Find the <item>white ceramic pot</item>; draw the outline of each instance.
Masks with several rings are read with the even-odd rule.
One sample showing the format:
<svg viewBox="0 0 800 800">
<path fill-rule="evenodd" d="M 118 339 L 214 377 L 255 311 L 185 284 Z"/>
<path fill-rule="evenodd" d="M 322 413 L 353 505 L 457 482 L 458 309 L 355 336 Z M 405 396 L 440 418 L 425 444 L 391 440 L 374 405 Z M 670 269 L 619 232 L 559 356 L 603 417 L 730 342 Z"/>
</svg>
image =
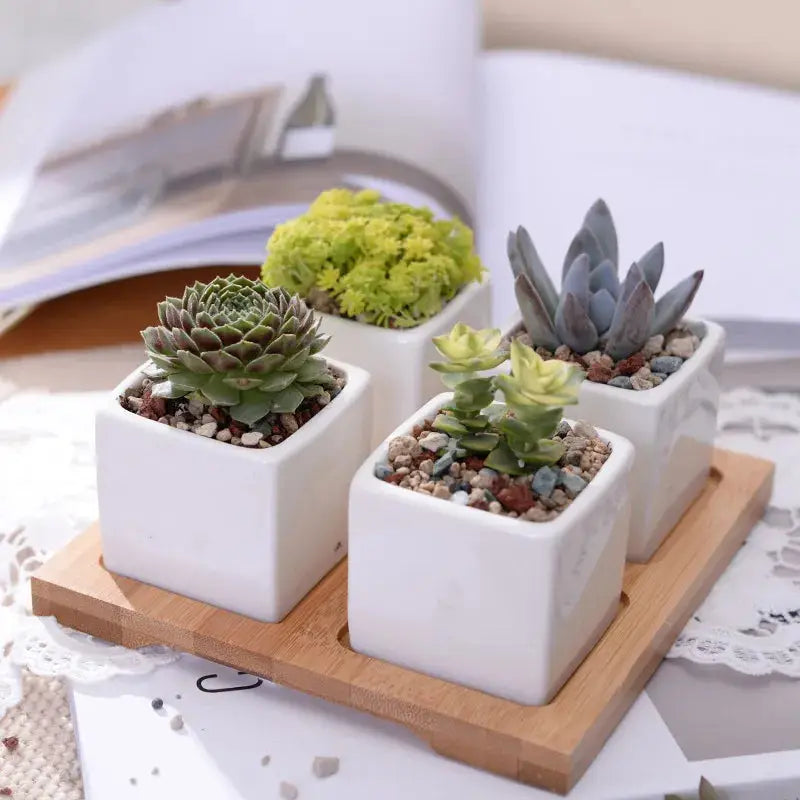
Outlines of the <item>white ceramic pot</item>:
<svg viewBox="0 0 800 800">
<path fill-rule="evenodd" d="M 487 277 L 482 284 L 473 283 L 466 287 L 433 318 L 414 328 L 393 330 L 365 324 L 353 320 L 322 314 L 321 331 L 331 334 L 332 338 L 325 352 L 333 357 L 356 365 L 368 371 L 372 377 L 375 395 L 371 445 L 375 446 L 403 419 L 411 414 L 442 389 L 440 376 L 428 367 L 429 362 L 441 359 L 431 342 L 432 337 L 448 333 L 457 322 L 464 322 L 477 329 L 490 326 L 491 310 L 491 291 Z"/>
<path fill-rule="evenodd" d="M 680 368 L 658 387 L 642 391 L 626 390 L 586 381 L 581 384 L 578 406 L 570 408 L 570 414 L 617 433 L 631 441 L 636 450 L 635 463 L 631 475 L 632 514 L 627 557 L 630 561 L 645 562 L 651 557 L 705 485 L 710 467 L 719 401 L 725 335 L 722 327 L 712 322 L 685 320 L 690 328 L 702 339 L 700 347 Z M 516 329 L 521 322 L 518 316 L 504 329 L 506 334 Z"/>
<path fill-rule="evenodd" d="M 612 445 L 612 454 L 597 475 L 565 511 L 552 521 L 538 523 L 492 514 L 379 481 L 373 474 L 374 462 L 387 459 L 388 438 L 357 471 L 350 490 L 349 535 L 348 621 L 351 646 L 359 652 L 525 704 L 547 704 L 599 638 L 617 612 L 620 600 L 629 518 L 628 474 L 633 460 L 633 446 L 615 434 L 598 431 Z M 452 395 L 443 393 L 429 402 L 394 432 L 393 436 L 409 432 L 413 425 L 432 417 Z"/>
<path fill-rule="evenodd" d="M 143 378 L 139 369 L 125 379 L 96 416 L 96 439 L 99 504 L 104 564 L 108 570 L 267 622 L 279 622 L 346 553 L 347 493 L 350 480 L 368 451 L 371 391 L 369 374 L 356 367 L 329 359 L 330 364 L 346 374 L 347 384 L 333 401 L 282 443 L 270 448 L 244 448 L 173 428 L 125 411 L 116 399 Z"/>
</svg>

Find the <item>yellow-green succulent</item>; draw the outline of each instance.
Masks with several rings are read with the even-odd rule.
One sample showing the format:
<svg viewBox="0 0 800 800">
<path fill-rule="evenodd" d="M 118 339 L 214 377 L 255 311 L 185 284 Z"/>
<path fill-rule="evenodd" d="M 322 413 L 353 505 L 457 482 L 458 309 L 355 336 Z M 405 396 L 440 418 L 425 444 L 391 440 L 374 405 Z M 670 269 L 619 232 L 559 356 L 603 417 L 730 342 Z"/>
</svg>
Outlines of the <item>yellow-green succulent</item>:
<svg viewBox="0 0 800 800">
<path fill-rule="evenodd" d="M 441 355 L 446 358 L 447 362 L 434 362 L 429 366 L 439 372 L 463 373 L 490 369 L 504 362 L 507 358 L 507 354 L 498 350 L 501 340 L 501 333 L 499 329 L 488 329 L 476 330 L 464 323 L 457 323 L 448 334 L 432 338 L 434 345 Z"/>
<path fill-rule="evenodd" d="M 393 202 L 382 202 L 377 191 L 368 190 L 355 192 L 344 189 L 331 189 L 320 194 L 305 214 L 276 227 L 268 243 L 268 256 L 262 268 L 262 279 L 269 286 L 280 286 L 314 303 L 323 311 L 329 303 L 342 315 L 379 326 L 400 328 L 416 326 L 433 316 L 468 283 L 481 280 L 484 270 L 474 248 L 472 231 L 458 219 L 436 219 L 431 210 Z"/>
</svg>

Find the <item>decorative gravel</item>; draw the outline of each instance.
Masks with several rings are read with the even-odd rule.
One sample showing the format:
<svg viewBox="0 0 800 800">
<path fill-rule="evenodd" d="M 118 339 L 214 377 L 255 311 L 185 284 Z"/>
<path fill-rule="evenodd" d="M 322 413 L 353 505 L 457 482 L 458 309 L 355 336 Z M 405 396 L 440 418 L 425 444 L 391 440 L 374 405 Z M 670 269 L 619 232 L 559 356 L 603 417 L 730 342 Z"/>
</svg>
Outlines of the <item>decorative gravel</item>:
<svg viewBox="0 0 800 800">
<path fill-rule="evenodd" d="M 294 433 L 324 408 L 340 393 L 346 382 L 344 376 L 330 369 L 329 371 L 336 381 L 336 388 L 313 398 L 306 398 L 294 413 L 269 414 L 255 425 L 250 426 L 233 420 L 225 407 L 208 405 L 197 400 L 181 399 L 174 400 L 152 397 L 150 393 L 151 381 L 145 378 L 140 385 L 119 398 L 120 405 L 125 409 L 138 415 L 178 429 L 237 446 L 252 448 L 266 448 L 279 444 Z"/>
<path fill-rule="evenodd" d="M 595 476 L 610 455 L 611 449 L 588 423 L 578 420 L 573 428 L 563 420 L 554 437 L 563 441 L 566 451 L 556 465 L 543 467 L 521 476 L 510 476 L 485 467 L 483 458 L 457 448 L 457 441 L 446 434 L 431 429 L 431 421 L 426 421 L 424 425 L 415 427 L 411 433 L 393 438 L 389 443 L 387 460 L 374 465 L 374 474 L 380 480 L 448 501 L 501 515 L 539 522 L 551 521 L 569 505 Z"/>
<path fill-rule="evenodd" d="M 573 352 L 566 345 L 562 345 L 553 352 L 542 347 L 535 348 L 537 353 L 546 359 L 557 358 L 564 361 L 577 363 L 587 371 L 587 380 L 625 389 L 640 391 L 658 386 L 679 370 L 683 363 L 694 355 L 700 345 L 701 339 L 685 326 L 678 326 L 665 336 L 660 334 L 650 338 L 643 349 L 625 359 L 616 362 L 609 356 L 599 351 L 592 351 L 582 355 Z M 520 328 L 510 336 L 530 346 L 529 335 Z"/>
</svg>

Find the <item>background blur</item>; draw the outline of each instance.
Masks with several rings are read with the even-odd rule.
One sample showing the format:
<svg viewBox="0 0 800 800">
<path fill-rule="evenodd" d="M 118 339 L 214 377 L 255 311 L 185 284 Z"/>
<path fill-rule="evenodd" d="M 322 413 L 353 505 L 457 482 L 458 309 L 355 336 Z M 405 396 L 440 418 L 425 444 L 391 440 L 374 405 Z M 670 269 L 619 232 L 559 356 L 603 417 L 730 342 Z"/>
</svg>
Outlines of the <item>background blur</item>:
<svg viewBox="0 0 800 800">
<path fill-rule="evenodd" d="M 674 0 L 667 2 L 644 2 L 640 0 L 571 0 L 567 3 L 554 0 L 484 0 L 484 44 L 489 47 L 540 47 L 621 58 L 800 90 L 800 63 L 797 32 L 800 28 L 800 2 L 789 0 Z M 1 0 L 0 5 L 0 30 L 3 36 L 0 51 L 0 81 L 51 55 L 61 52 L 84 37 L 136 9 L 159 0 Z"/>
</svg>

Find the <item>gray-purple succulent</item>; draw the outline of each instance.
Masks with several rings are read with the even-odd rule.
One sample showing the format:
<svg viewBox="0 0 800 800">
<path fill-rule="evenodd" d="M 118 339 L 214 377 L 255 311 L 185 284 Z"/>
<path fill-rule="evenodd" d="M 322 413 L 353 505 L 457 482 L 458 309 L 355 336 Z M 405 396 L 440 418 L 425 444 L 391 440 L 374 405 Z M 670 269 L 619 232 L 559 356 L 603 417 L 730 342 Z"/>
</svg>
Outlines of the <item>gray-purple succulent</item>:
<svg viewBox="0 0 800 800">
<path fill-rule="evenodd" d="M 515 292 L 524 324 L 533 344 L 554 350 L 563 343 L 578 354 L 601 349 L 615 360 L 623 359 L 642 349 L 650 336 L 667 333 L 676 326 L 688 309 L 702 281 L 703 271 L 697 271 L 673 287 L 656 302 L 654 295 L 664 266 L 664 247 L 660 241 L 631 266 L 622 283 L 618 276 L 618 246 L 616 230 L 610 211 L 603 199 L 598 199 L 590 208 L 568 249 L 563 264 L 561 293 L 557 292 L 526 229 L 520 226 L 508 235 L 508 254 L 515 281 Z"/>
</svg>

